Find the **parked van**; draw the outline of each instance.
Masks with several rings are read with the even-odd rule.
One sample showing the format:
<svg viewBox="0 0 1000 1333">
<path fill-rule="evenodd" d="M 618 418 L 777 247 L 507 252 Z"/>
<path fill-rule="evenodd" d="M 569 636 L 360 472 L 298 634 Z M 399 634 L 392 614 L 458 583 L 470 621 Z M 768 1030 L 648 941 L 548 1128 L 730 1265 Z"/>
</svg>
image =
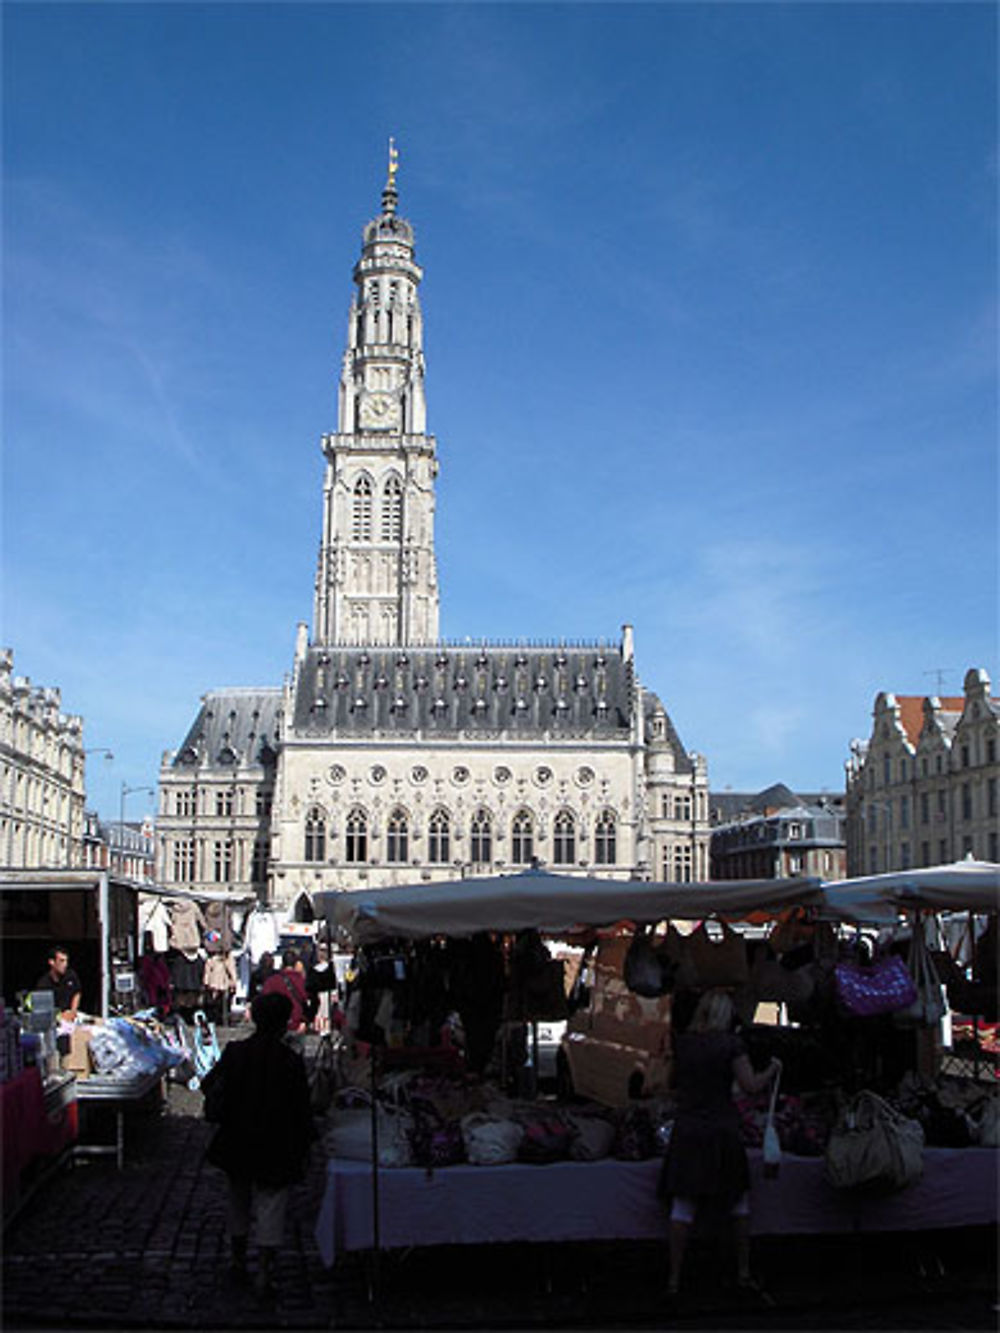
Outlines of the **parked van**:
<svg viewBox="0 0 1000 1333">
<path fill-rule="evenodd" d="M 666 1092 L 670 1058 L 671 995 L 647 999 L 628 990 L 623 978 L 625 956 L 631 941 L 628 936 L 601 937 L 581 961 L 581 970 L 575 990 L 581 1002 L 569 1018 L 558 1055 L 557 1075 L 561 1094 L 594 1100 L 609 1106 L 621 1106 L 639 1092 L 656 1096 Z"/>
</svg>

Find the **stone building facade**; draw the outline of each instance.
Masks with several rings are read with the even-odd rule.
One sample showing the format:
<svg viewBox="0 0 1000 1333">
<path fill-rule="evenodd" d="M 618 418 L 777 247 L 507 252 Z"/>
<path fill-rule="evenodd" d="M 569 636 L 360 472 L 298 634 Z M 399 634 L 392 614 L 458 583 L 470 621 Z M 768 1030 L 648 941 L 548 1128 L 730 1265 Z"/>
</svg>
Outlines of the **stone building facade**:
<svg viewBox="0 0 1000 1333">
<path fill-rule="evenodd" d="M 843 800 L 823 794 L 798 796 L 780 783 L 754 796 L 731 793 L 711 796 L 712 822 L 710 845 L 711 879 L 818 877 L 825 880 L 844 879 L 846 863 Z"/>
<path fill-rule="evenodd" d="M 946 863 L 967 857 L 995 862 L 999 861 L 998 832 L 1000 828 L 1000 758 L 1000 700 L 990 694 L 990 678 L 984 670 L 972 668 L 964 675 L 964 695 L 946 698 L 879 694 L 874 703 L 872 733 L 867 741 L 854 740 L 846 769 L 848 875 L 866 874 Z"/>
<path fill-rule="evenodd" d="M 397 213 L 396 162 L 392 153 L 380 214 L 364 228 L 339 384 L 336 431 L 321 439 L 326 463 L 312 633 L 299 625 L 290 675 L 283 688 L 212 690 L 179 748 L 164 755 L 158 820 L 158 877 L 166 883 L 247 889 L 286 909 L 322 889 L 453 879 L 539 864 L 566 873 L 687 880 L 708 878 L 707 762 L 686 750 L 661 702 L 638 680 L 632 630 L 626 625 L 617 641 L 453 644 L 439 640 L 439 597 L 434 542 L 436 440 L 427 430 L 422 319 L 413 227 Z"/>
<path fill-rule="evenodd" d="M 4 648 L 0 650 L 0 866 L 30 868 L 67 868 L 81 865 L 83 856 L 85 787 L 82 717 L 63 714 L 59 688 L 33 686 L 30 679 L 13 675 L 13 650 Z"/>
</svg>

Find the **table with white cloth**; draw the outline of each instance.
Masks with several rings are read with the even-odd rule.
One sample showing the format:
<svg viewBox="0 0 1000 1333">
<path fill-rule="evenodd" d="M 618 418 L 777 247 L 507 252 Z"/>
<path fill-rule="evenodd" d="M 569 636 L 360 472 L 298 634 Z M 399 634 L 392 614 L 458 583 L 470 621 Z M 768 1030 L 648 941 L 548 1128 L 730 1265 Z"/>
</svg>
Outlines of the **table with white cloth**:
<svg viewBox="0 0 1000 1333">
<path fill-rule="evenodd" d="M 455 1166 L 428 1171 L 423 1168 L 383 1168 L 378 1171 L 380 1247 L 386 1249 L 467 1243 L 589 1241 L 629 1239 L 667 1240 L 667 1218 L 656 1191 L 661 1162 L 659 1158 L 643 1161 L 558 1162 L 545 1165 Z M 750 1151 L 752 1232 L 759 1235 L 806 1234 L 925 1230 L 996 1223 L 998 1212 L 998 1150 L 927 1148 L 925 1152 L 922 1180 L 895 1195 L 857 1199 L 833 1189 L 824 1179 L 824 1159 L 784 1155 L 777 1177 L 764 1178 L 760 1151 Z M 327 1267 L 346 1251 L 371 1249 L 373 1242 L 373 1183 L 370 1163 L 332 1159 L 327 1163 L 325 1192 L 316 1225 L 316 1244 Z"/>
</svg>

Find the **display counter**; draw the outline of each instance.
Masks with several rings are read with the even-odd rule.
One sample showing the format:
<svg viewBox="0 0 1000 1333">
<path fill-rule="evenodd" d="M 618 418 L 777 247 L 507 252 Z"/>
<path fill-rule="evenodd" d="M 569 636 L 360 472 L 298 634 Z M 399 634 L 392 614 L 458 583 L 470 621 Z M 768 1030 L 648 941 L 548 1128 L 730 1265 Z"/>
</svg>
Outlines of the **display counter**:
<svg viewBox="0 0 1000 1333">
<path fill-rule="evenodd" d="M 545 1165 L 455 1166 L 429 1172 L 422 1167 L 379 1170 L 380 1244 L 383 1249 L 438 1245 L 633 1239 L 667 1241 L 667 1220 L 656 1192 L 661 1160 L 560 1162 Z M 850 1198 L 825 1183 L 823 1158 L 783 1157 L 778 1177 L 764 1178 L 760 1152 L 751 1150 L 751 1228 L 756 1235 L 811 1234 L 918 1230 L 996 1223 L 998 1210 L 996 1149 L 925 1149 L 922 1181 L 895 1195 L 865 1199 Z M 341 1253 L 373 1247 L 373 1190 L 371 1166 L 362 1162 L 330 1160 L 315 1236 L 324 1263 L 331 1267 Z"/>
<path fill-rule="evenodd" d="M 78 1145 L 76 1153 L 83 1156 L 114 1155 L 118 1170 L 123 1168 L 125 1153 L 125 1118 L 127 1113 L 154 1096 L 162 1096 L 163 1072 L 157 1071 L 132 1078 L 118 1078 L 109 1076 L 93 1075 L 77 1081 L 77 1098 L 84 1108 L 103 1105 L 111 1108 L 115 1118 L 115 1141 L 111 1144 L 85 1142 Z"/>
<path fill-rule="evenodd" d="M 2 1128 L 3 1215 L 9 1218 L 21 1204 L 34 1176 L 49 1162 L 57 1161 L 76 1139 L 78 1128 L 75 1081 L 70 1075 L 60 1074 L 43 1081 L 38 1066 L 29 1066 L 12 1079 L 0 1084 L 0 1124 Z"/>
</svg>

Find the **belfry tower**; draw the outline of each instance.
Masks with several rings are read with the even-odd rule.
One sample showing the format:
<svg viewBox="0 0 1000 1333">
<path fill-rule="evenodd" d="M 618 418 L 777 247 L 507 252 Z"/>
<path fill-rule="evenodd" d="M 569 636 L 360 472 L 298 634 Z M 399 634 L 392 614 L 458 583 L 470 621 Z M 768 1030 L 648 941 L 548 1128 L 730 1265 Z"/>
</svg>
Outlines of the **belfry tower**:
<svg viewBox="0 0 1000 1333">
<path fill-rule="evenodd" d="M 414 260 L 414 233 L 411 223 L 396 214 L 398 155 L 390 139 L 388 173 L 379 216 L 364 227 L 362 253 L 353 273 L 355 287 L 339 386 L 337 431 L 321 439 L 327 463 L 324 487 L 322 536 L 315 587 L 314 642 L 318 645 L 422 645 L 438 639 L 439 603 L 433 533 L 437 441 L 426 432 L 422 320 L 417 291 L 423 272 Z"/>
</svg>

